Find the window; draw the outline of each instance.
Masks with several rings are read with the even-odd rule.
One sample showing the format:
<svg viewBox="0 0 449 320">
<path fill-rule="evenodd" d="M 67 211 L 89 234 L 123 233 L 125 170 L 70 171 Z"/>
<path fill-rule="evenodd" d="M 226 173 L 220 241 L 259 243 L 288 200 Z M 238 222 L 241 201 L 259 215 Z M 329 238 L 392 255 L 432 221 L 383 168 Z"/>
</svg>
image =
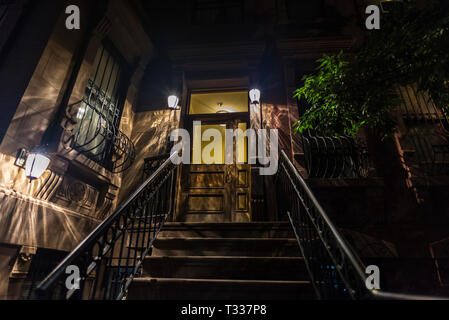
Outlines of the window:
<svg viewBox="0 0 449 320">
<path fill-rule="evenodd" d="M 400 110 L 403 116 L 407 120 L 419 120 L 423 121 L 442 120 L 446 120 L 444 113 L 440 110 L 427 93 L 418 91 L 417 84 L 404 87 L 399 87 L 398 90 L 402 103 L 401 102 Z"/>
<path fill-rule="evenodd" d="M 237 91 L 235 92 L 202 93 L 191 94 L 190 103 L 190 115 L 205 114 L 212 114 L 244 112 L 249 112 L 249 102 L 248 91 Z"/>
<path fill-rule="evenodd" d="M 67 256 L 67 252 L 53 250 L 47 249 L 38 249 L 36 253 L 31 262 L 30 268 L 21 288 L 20 297 L 21 300 L 34 300 L 38 299 L 35 290 L 38 285 L 41 281 L 45 279 L 56 266 Z M 58 297 L 59 291 L 57 295 Z"/>
<path fill-rule="evenodd" d="M 114 146 L 114 141 L 119 133 L 118 128 L 121 116 L 122 106 L 121 88 L 123 84 L 123 75 L 124 73 L 122 59 L 116 50 L 108 43 L 104 43 L 99 49 L 96 56 L 94 64 L 94 71 L 89 80 L 83 100 L 77 115 L 78 122 L 75 129 L 74 142 L 74 148 L 82 152 L 88 157 L 106 168 L 110 169 L 111 163 L 111 159 Z"/>
</svg>

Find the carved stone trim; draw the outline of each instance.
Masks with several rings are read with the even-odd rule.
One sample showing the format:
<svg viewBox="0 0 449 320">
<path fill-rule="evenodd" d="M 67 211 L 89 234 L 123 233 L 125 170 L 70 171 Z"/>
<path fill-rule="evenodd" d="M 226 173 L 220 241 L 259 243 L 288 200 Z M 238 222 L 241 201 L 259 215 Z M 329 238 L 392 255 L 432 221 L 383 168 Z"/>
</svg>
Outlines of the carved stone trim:
<svg viewBox="0 0 449 320">
<path fill-rule="evenodd" d="M 60 184 L 62 180 L 62 176 L 58 174 L 51 171 L 51 173 L 38 190 L 35 195 L 36 198 L 41 200 L 48 201 L 50 200 L 56 191 Z"/>
<path fill-rule="evenodd" d="M 85 182 L 72 177 L 66 174 L 51 201 L 57 204 L 78 212 L 91 216 L 95 216 L 95 210 L 100 192 L 94 187 Z"/>
</svg>

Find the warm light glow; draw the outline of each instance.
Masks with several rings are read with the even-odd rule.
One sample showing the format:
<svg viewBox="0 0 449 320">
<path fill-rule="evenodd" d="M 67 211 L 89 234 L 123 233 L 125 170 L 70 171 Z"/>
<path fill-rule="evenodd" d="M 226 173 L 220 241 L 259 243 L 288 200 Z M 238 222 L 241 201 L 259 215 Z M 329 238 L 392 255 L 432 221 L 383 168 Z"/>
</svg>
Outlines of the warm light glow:
<svg viewBox="0 0 449 320">
<path fill-rule="evenodd" d="M 26 174 L 26 176 L 32 180 L 40 178 L 42 175 L 47 169 L 50 163 L 50 159 L 46 156 L 42 154 L 36 153 L 30 153 L 28 156 L 25 166 Z"/>
<path fill-rule="evenodd" d="M 86 112 L 86 108 L 84 105 L 80 107 L 77 114 L 77 118 L 78 120 L 82 120 L 83 119 Z"/>
<path fill-rule="evenodd" d="M 217 113 L 234 113 L 236 112 L 233 108 L 227 107 L 220 107 L 217 111 Z"/>
<path fill-rule="evenodd" d="M 218 92 L 196 93 L 191 93 L 190 99 L 189 114 L 193 115 L 202 114 L 214 114 L 227 112 L 228 113 L 245 113 L 249 111 L 248 106 L 248 90 L 243 91 L 224 91 Z"/>
<path fill-rule="evenodd" d="M 169 96 L 168 101 L 168 105 L 170 109 L 179 109 L 179 98 L 177 96 L 173 95 L 171 96 Z"/>
<path fill-rule="evenodd" d="M 260 90 L 256 89 L 252 89 L 249 94 L 250 98 L 252 104 L 259 104 L 260 102 L 261 94 Z"/>
</svg>

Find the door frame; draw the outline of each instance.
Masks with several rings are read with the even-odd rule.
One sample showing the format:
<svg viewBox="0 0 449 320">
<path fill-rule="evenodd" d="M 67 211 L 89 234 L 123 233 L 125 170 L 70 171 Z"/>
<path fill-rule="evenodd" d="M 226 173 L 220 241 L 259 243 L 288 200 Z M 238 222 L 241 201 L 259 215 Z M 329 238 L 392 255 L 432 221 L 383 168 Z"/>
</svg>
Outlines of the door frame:
<svg viewBox="0 0 449 320">
<path fill-rule="evenodd" d="M 204 124 L 214 124 L 238 120 L 241 123 L 246 123 L 248 129 L 250 129 L 251 123 L 250 99 L 248 94 L 248 111 L 245 112 L 207 114 L 198 114 L 190 115 L 191 95 L 197 93 L 214 93 L 238 91 L 249 91 L 248 87 L 213 88 L 191 89 L 187 88 L 184 80 L 183 93 L 183 102 L 181 112 L 180 127 L 188 131 L 190 135 L 190 145 L 193 146 L 193 121 L 200 121 Z M 178 168 L 176 203 L 176 211 L 174 215 L 174 221 L 178 221 L 180 220 L 183 208 L 183 182 L 183 165 Z M 235 170 L 232 174 L 235 182 L 236 180 L 235 192 L 239 193 L 238 176 L 242 166 L 247 166 L 251 167 L 249 164 L 239 165 L 235 163 L 234 166 Z M 251 220 L 251 170 L 250 168 L 247 185 L 249 190 L 248 194 L 247 205 Z M 231 194 L 231 216 L 235 216 L 235 212 L 238 212 L 237 203 L 238 200 L 234 194 Z M 236 153 L 234 151 L 234 158 Z"/>
</svg>

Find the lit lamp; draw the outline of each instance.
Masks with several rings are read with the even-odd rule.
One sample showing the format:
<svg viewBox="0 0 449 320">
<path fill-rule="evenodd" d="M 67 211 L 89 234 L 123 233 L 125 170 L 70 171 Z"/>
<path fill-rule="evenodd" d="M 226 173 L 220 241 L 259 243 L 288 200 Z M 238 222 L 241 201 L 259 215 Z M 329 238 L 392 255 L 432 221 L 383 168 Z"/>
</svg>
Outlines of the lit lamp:
<svg viewBox="0 0 449 320">
<path fill-rule="evenodd" d="M 260 90 L 256 89 L 252 89 L 249 94 L 251 103 L 254 104 L 260 104 L 261 93 Z"/>
<path fill-rule="evenodd" d="M 168 106 L 170 109 L 177 110 L 179 109 L 179 98 L 175 95 L 173 95 L 168 97 Z"/>
<path fill-rule="evenodd" d="M 15 164 L 20 167 L 25 169 L 27 178 L 31 180 L 39 179 L 47 169 L 50 163 L 50 158 L 43 153 L 38 151 L 34 152 L 28 152 L 24 149 L 21 149 L 16 160 Z"/>
<path fill-rule="evenodd" d="M 42 175 L 47 169 L 50 163 L 50 159 L 46 156 L 44 154 L 38 153 L 30 153 L 27 158 L 26 164 L 25 165 L 26 175 L 30 180 L 34 180 L 40 178 Z"/>
<path fill-rule="evenodd" d="M 260 128 L 262 129 L 264 125 L 263 122 L 263 116 L 262 107 L 260 102 L 261 96 L 261 91 L 258 89 L 252 89 L 249 93 L 249 95 L 251 103 L 254 107 L 255 112 L 259 114 L 259 110 L 258 105 L 260 108 Z"/>
</svg>

